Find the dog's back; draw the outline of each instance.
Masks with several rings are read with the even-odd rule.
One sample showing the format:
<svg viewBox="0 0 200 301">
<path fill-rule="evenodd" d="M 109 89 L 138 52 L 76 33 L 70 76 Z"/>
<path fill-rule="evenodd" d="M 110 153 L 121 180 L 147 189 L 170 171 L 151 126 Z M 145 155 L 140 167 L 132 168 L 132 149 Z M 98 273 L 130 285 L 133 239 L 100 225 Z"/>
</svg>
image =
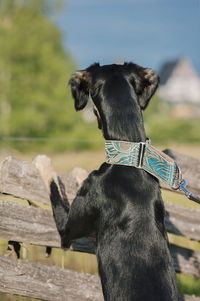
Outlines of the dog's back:
<svg viewBox="0 0 200 301">
<path fill-rule="evenodd" d="M 173 301 L 177 300 L 177 288 L 175 278 L 175 274 L 168 246 L 164 224 L 164 209 L 157 180 L 153 178 L 145 172 L 131 167 L 115 166 L 103 165 L 105 172 L 98 177 L 96 181 L 96 193 L 100 194 L 102 198 L 98 198 L 101 213 L 97 222 L 97 238 L 98 242 L 97 255 L 99 269 L 105 300 L 114 301 L 141 301 L 145 300 L 160 301 Z"/>
</svg>

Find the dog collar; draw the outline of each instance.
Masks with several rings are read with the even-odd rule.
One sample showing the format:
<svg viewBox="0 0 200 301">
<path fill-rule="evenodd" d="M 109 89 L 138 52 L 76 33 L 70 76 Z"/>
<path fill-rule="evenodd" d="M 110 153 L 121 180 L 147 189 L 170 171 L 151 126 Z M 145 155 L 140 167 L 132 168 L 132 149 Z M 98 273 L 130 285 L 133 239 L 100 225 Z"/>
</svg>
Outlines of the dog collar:
<svg viewBox="0 0 200 301">
<path fill-rule="evenodd" d="M 106 156 L 106 162 L 110 164 L 116 164 L 130 166 L 143 169 L 157 178 L 161 180 L 171 187 L 177 190 L 178 186 L 177 182 L 179 179 L 179 170 L 174 160 L 164 153 L 160 151 L 152 146 L 149 138 L 146 142 L 142 142 L 136 143 L 132 142 L 118 141 L 108 140 L 105 142 Z"/>
<path fill-rule="evenodd" d="M 170 157 L 163 152 L 157 149 L 151 145 L 150 139 L 147 139 L 147 141 L 138 143 L 122 141 L 108 140 L 105 141 L 106 158 L 106 162 L 110 164 L 115 164 L 120 165 L 131 166 L 142 169 L 146 171 L 154 176 L 169 186 L 173 189 L 177 190 L 178 189 L 184 191 L 185 195 L 190 199 L 200 204 L 200 199 L 189 191 L 187 190 L 186 185 L 186 181 L 182 177 L 181 171 L 176 161 L 175 161 Z"/>
</svg>

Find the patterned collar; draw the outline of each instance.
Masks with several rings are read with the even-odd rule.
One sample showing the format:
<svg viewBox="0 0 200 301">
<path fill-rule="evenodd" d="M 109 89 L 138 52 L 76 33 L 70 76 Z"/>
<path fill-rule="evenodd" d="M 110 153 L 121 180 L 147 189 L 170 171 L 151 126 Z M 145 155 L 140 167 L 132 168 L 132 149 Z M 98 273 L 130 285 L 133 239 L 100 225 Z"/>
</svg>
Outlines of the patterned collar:
<svg viewBox="0 0 200 301">
<path fill-rule="evenodd" d="M 181 171 L 177 163 L 170 157 L 163 152 L 159 150 L 152 146 L 149 139 L 145 142 L 140 142 L 138 143 L 121 141 L 105 140 L 106 158 L 106 162 L 110 164 L 116 164 L 120 165 L 131 166 L 142 169 L 146 171 L 154 176 L 169 186 L 173 189 L 183 191 L 188 198 L 196 203 L 200 204 L 200 198 L 188 190 L 186 181 L 182 177 Z"/>
<path fill-rule="evenodd" d="M 178 189 L 181 178 L 180 170 L 176 162 L 170 157 L 164 153 L 152 146 L 149 138 L 146 142 L 142 142 L 138 143 L 121 141 L 107 140 L 105 141 L 106 157 L 106 162 L 110 164 L 114 164 L 130 166 L 143 169 L 174 189 Z"/>
</svg>

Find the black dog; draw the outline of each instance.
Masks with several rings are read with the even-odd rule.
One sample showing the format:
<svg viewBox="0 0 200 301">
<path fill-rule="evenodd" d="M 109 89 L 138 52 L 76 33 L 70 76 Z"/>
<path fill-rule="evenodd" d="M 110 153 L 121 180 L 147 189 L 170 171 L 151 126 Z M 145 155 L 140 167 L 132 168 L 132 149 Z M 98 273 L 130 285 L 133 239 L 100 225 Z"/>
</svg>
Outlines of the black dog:
<svg viewBox="0 0 200 301">
<path fill-rule="evenodd" d="M 97 171 L 93 171 L 84 182 L 71 206 L 63 198 L 63 194 L 55 174 L 48 170 L 47 164 L 41 162 L 37 165 L 49 189 L 55 221 L 60 235 L 62 248 L 68 248 L 73 240 L 84 236 L 89 236 L 91 232 L 95 232 L 97 244 L 97 259 L 104 297 L 106 301 L 178 301 L 178 295 L 175 272 L 169 250 L 164 221 L 165 213 L 158 180 L 141 169 L 126 166 L 112 165 L 105 163 Z M 82 110 L 86 105 L 90 94 L 94 103 L 99 126 L 102 130 L 104 139 L 137 142 L 145 142 L 146 138 L 141 111 L 141 109 L 145 109 L 151 97 L 154 93 L 158 85 L 159 77 L 150 69 L 146 69 L 132 63 L 126 63 L 122 65 L 109 65 L 100 67 L 99 64 L 95 64 L 84 70 L 75 73 L 70 80 L 71 89 L 75 102 L 75 110 Z"/>
</svg>

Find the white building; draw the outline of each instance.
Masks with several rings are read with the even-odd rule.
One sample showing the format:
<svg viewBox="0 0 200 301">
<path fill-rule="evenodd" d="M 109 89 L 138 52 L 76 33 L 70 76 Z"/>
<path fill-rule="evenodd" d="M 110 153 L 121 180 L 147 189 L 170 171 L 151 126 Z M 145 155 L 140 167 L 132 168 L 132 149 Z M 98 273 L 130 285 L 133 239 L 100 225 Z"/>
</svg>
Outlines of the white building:
<svg viewBox="0 0 200 301">
<path fill-rule="evenodd" d="M 158 91 L 159 96 L 163 99 L 171 103 L 176 104 L 186 104 L 194 106 L 200 106 L 200 79 L 197 73 L 191 63 L 187 58 L 183 58 L 173 62 L 169 62 L 163 65 L 160 74 L 160 87 Z"/>
</svg>

